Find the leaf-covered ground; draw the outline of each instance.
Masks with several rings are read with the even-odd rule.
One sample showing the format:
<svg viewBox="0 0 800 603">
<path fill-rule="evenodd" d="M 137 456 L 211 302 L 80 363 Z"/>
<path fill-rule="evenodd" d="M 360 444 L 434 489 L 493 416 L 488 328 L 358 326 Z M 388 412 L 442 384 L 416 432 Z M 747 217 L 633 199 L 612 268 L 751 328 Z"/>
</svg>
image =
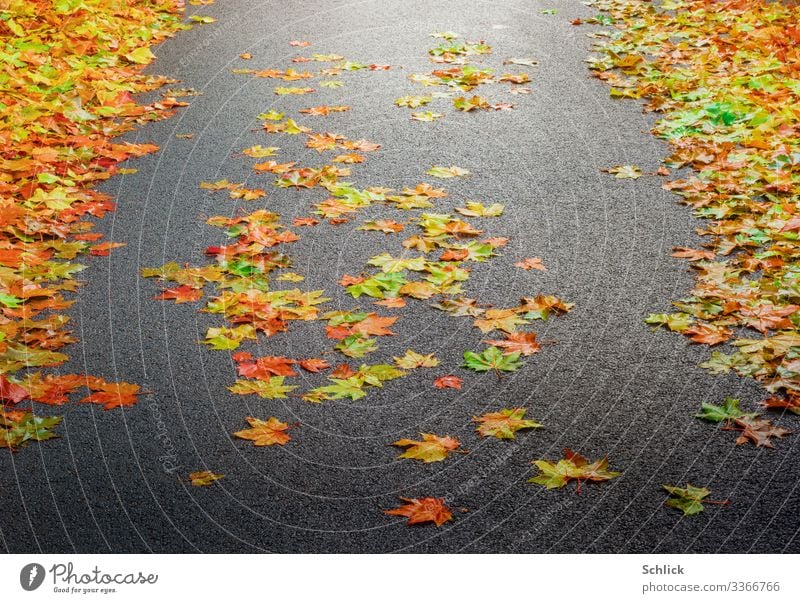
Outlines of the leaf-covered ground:
<svg viewBox="0 0 800 603">
<path fill-rule="evenodd" d="M 677 26 L 688 38 L 747 20 L 733 4 L 725 17 L 674 24 L 639 3 L 610 3 L 589 9 L 575 2 L 517 2 L 501 6 L 455 3 L 292 4 L 278 12 L 267 3 L 220 1 L 190 6 L 192 28 L 157 49 L 156 71 L 178 79 L 169 93 L 190 103 L 177 116 L 128 133 L 124 149 L 162 150 L 123 166 L 139 170 L 114 177 L 99 188 L 120 203 L 114 217 L 97 223 L 106 240 L 128 244 L 88 263 L 71 315 L 82 344 L 66 347 L 60 375 L 102 375 L 60 379 L 92 389 L 89 401 L 109 406 L 140 404 L 104 411 L 91 404 L 67 404 L 26 429 L 18 408 L 43 409 L 22 366 L 7 375 L 8 439 L 52 432 L 61 437 L 12 451 L 2 459 L 0 484 L 8 496 L 0 525 L 7 550 L 155 551 L 797 551 L 793 420 L 757 409 L 761 385 L 730 374 L 716 377 L 696 365 L 709 358 L 705 347 L 652 332 L 656 324 L 704 338 L 742 327 L 790 330 L 792 313 L 747 314 L 768 291 L 717 316 L 694 300 L 681 303 L 679 315 L 653 317 L 694 287 L 683 256 L 708 273 L 711 259 L 693 229 L 709 227 L 702 210 L 696 218 L 665 189 L 661 160 L 671 151 L 647 133 L 655 123 L 639 104 L 614 98 L 656 96 L 675 83 L 632 57 L 629 44 L 662 44 L 660 33 Z M 751 114 L 741 79 L 722 78 L 723 99 L 691 95 L 680 125 L 704 165 L 717 136 L 740 135 Z M 751 232 L 730 237 L 733 261 L 764 261 Z M 594 38 L 604 41 L 616 23 L 625 34 L 588 66 L 614 87 L 590 77 L 585 61 Z M 737 227 L 755 204 L 717 198 L 716 210 L 733 205 Z M 2 299 L 8 318 L 31 303 L 10 290 Z M 751 195 L 792 195 L 791 170 L 784 165 L 764 173 L 788 171 L 789 190 L 750 189 Z M 731 159 L 703 178 L 740 178 Z M 106 178 L 121 158 L 86 164 Z M 628 30 L 644 14 L 659 26 Z M 18 159 L 19 141 L 9 140 L 7 161 Z M 36 177 L 46 193 L 65 184 Z M 152 106 L 164 97 L 160 90 L 139 100 Z M 63 3 L 63 12 L 82 10 L 77 3 Z M 734 55 L 742 70 L 754 61 Z M 667 59 L 684 66 L 677 50 Z M 668 165 L 681 178 L 692 172 Z"/>
</svg>

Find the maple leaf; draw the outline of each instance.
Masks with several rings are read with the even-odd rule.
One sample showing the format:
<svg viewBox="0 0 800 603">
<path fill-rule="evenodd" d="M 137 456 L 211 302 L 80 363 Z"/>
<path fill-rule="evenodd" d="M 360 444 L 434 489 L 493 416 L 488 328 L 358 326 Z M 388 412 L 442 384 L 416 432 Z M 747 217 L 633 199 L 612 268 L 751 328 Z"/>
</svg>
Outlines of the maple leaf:
<svg viewBox="0 0 800 603">
<path fill-rule="evenodd" d="M 527 83 L 531 81 L 531 79 L 529 75 L 525 73 L 518 74 L 504 74 L 497 80 L 500 82 L 508 82 L 514 84 L 520 84 Z"/>
<path fill-rule="evenodd" d="M 312 93 L 316 91 L 312 88 L 308 87 L 276 87 L 273 92 L 277 95 L 300 95 Z"/>
<path fill-rule="evenodd" d="M 392 220 L 379 220 L 375 221 L 368 221 L 363 223 L 357 230 L 370 231 L 375 231 L 382 232 L 386 234 L 392 234 L 400 232 L 404 229 L 404 225 Z"/>
<path fill-rule="evenodd" d="M 440 261 L 461 261 L 465 259 L 469 256 L 469 250 L 465 248 L 460 249 L 449 249 L 444 252 L 440 257 Z"/>
<path fill-rule="evenodd" d="M 201 289 L 197 289 L 190 287 L 187 285 L 182 285 L 178 287 L 165 289 L 161 294 L 153 297 L 157 300 L 175 300 L 177 304 L 184 303 L 195 302 L 202 298 L 203 293 Z"/>
<path fill-rule="evenodd" d="M 278 163 L 274 161 L 266 161 L 268 162 L 257 163 L 252 166 L 255 171 L 264 172 L 270 172 L 276 174 L 283 174 L 292 169 L 295 164 L 294 162 L 284 163 Z"/>
<path fill-rule="evenodd" d="M 298 40 L 293 40 L 289 42 L 289 45 L 293 47 L 306 47 L 311 46 L 311 42 Z"/>
<path fill-rule="evenodd" d="M 540 351 L 541 347 L 537 341 L 537 337 L 535 333 L 516 332 L 507 334 L 505 339 L 501 340 L 485 340 L 484 343 L 503 349 L 505 354 L 519 353 L 523 356 L 529 356 Z"/>
<path fill-rule="evenodd" d="M 489 109 L 489 103 L 485 97 L 475 95 L 468 99 L 462 96 L 454 99 L 453 104 L 456 109 L 461 111 L 468 112 L 479 109 Z"/>
<path fill-rule="evenodd" d="M 478 306 L 476 300 L 467 298 L 458 298 L 445 300 L 440 303 L 430 304 L 433 307 L 449 313 L 455 316 L 466 316 L 477 317 L 482 315 L 486 310 Z"/>
<path fill-rule="evenodd" d="M 269 417 L 266 421 L 251 417 L 247 417 L 246 421 L 250 426 L 250 428 L 235 432 L 233 435 L 239 438 L 252 441 L 255 446 L 283 445 L 292 439 L 287 432 L 290 427 L 288 424 L 280 421 L 274 417 Z"/>
<path fill-rule="evenodd" d="M 413 281 L 405 284 L 399 289 L 398 294 L 411 297 L 418 299 L 428 299 L 437 293 L 437 289 L 430 283 L 417 281 Z"/>
<path fill-rule="evenodd" d="M 204 471 L 198 471 L 189 473 L 188 478 L 190 481 L 192 486 L 199 486 L 197 487 L 210 486 L 215 482 L 225 477 L 224 475 L 211 472 L 211 471 L 206 470 Z"/>
<path fill-rule="evenodd" d="M 395 334 L 387 328 L 394 324 L 398 319 L 398 317 L 380 316 L 374 313 L 369 313 L 361 319 L 351 324 L 350 329 L 351 332 L 365 336 L 386 336 Z"/>
<path fill-rule="evenodd" d="M 508 372 L 515 371 L 521 366 L 520 356 L 520 352 L 514 352 L 509 354 L 505 354 L 497 347 L 492 346 L 479 353 L 468 351 L 464 353 L 464 366 L 469 369 L 478 372 L 487 372 L 491 370 L 499 374 L 500 370 Z"/>
<path fill-rule="evenodd" d="M 430 111 L 426 111 L 422 112 L 415 112 L 411 114 L 411 119 L 415 121 L 426 122 L 431 122 L 437 119 L 444 117 L 444 114 L 436 112 Z"/>
<path fill-rule="evenodd" d="M 0 409 L 0 448 L 8 448 L 12 450 L 26 445 L 32 441 L 45 441 L 57 437 L 53 430 L 61 423 L 63 417 L 53 416 L 45 417 L 26 412 L 9 411 Z"/>
<path fill-rule="evenodd" d="M 262 398 L 269 399 L 277 399 L 286 398 L 288 393 L 296 389 L 298 386 L 284 385 L 285 376 L 274 376 L 266 380 L 238 380 L 227 389 L 235 394 L 242 395 L 250 395 L 255 394 Z"/>
<path fill-rule="evenodd" d="M 535 269 L 541 271 L 547 271 L 546 267 L 543 264 L 541 258 L 534 257 L 532 258 L 527 258 L 521 261 L 514 264 L 515 266 L 527 271 L 528 270 Z"/>
<path fill-rule="evenodd" d="M 326 360 L 317 358 L 311 358 L 298 361 L 299 366 L 305 370 L 309 372 L 315 373 L 325 369 L 330 368 L 330 364 Z"/>
<path fill-rule="evenodd" d="M 5 375 L 0 374 L 0 400 L 4 403 L 18 404 L 20 402 L 30 397 L 30 392 L 21 386 L 8 380 Z"/>
<path fill-rule="evenodd" d="M 434 386 L 438 389 L 444 389 L 449 388 L 461 390 L 463 382 L 459 377 L 452 375 L 446 375 L 436 379 L 434 382 Z"/>
<path fill-rule="evenodd" d="M 401 308 L 406 306 L 406 302 L 401 298 L 387 298 L 389 299 L 380 300 L 372 303 L 385 307 L 392 308 Z"/>
<path fill-rule="evenodd" d="M 427 174 L 439 178 L 450 178 L 470 175 L 469 171 L 456 166 L 452 166 L 448 168 L 440 166 L 434 166 L 425 172 Z"/>
<path fill-rule="evenodd" d="M 445 460 L 450 452 L 459 451 L 460 442 L 455 438 L 448 436 L 441 437 L 434 434 L 426 433 L 421 433 L 422 441 L 407 439 L 402 439 L 395 442 L 391 445 L 407 449 L 406 451 L 398 457 L 419 460 L 425 463 L 437 462 Z"/>
<path fill-rule="evenodd" d="M 615 175 L 615 178 L 622 179 L 637 179 L 643 175 L 643 173 L 640 167 L 633 165 L 619 165 L 609 168 L 603 169 L 602 171 Z"/>
<path fill-rule="evenodd" d="M 352 358 L 361 358 L 368 354 L 377 350 L 377 344 L 374 339 L 370 339 L 354 334 L 344 338 L 334 347 L 339 351 L 346 356 Z"/>
<path fill-rule="evenodd" d="M 262 158 L 274 156 L 279 149 L 278 147 L 263 147 L 260 145 L 256 145 L 243 150 L 242 153 L 248 156 L 255 158 Z"/>
<path fill-rule="evenodd" d="M 232 199 L 242 199 L 246 201 L 250 201 L 258 199 L 262 197 L 267 193 L 262 189 L 255 189 L 237 188 L 230 191 L 229 196 Z"/>
<path fill-rule="evenodd" d="M 722 405 L 718 406 L 707 403 L 702 403 L 701 408 L 701 412 L 695 417 L 712 422 L 730 422 L 740 418 L 752 418 L 757 416 L 757 413 L 745 413 L 739 409 L 740 400 L 728 397 L 724 400 Z"/>
<path fill-rule="evenodd" d="M 336 156 L 332 161 L 336 163 L 352 164 L 361 163 L 365 160 L 364 156 L 360 155 L 356 153 L 348 153 L 346 154 L 341 154 Z"/>
<path fill-rule="evenodd" d="M 685 247 L 674 247 L 673 250 L 672 257 L 688 259 L 689 261 L 710 260 L 714 259 L 715 255 L 712 251 L 704 250 L 698 250 Z"/>
<path fill-rule="evenodd" d="M 409 369 L 422 368 L 420 367 L 431 368 L 439 365 L 439 360 L 435 357 L 433 353 L 425 355 L 420 354 L 409 349 L 403 357 L 395 357 L 393 358 L 395 362 L 400 368 Z"/>
<path fill-rule="evenodd" d="M 711 346 L 728 341 L 733 334 L 732 330 L 723 326 L 698 323 L 687 328 L 681 331 L 683 335 L 689 337 L 692 342 L 699 343 Z"/>
<path fill-rule="evenodd" d="M 284 357 L 269 356 L 259 358 L 252 362 L 248 359 L 244 361 L 237 361 L 239 375 L 244 377 L 267 380 L 272 376 L 295 376 L 296 372 L 293 370 L 292 365 L 297 364 L 295 360 Z"/>
<path fill-rule="evenodd" d="M 692 316 L 686 313 L 674 313 L 672 314 L 651 314 L 645 319 L 645 323 L 660 326 L 666 326 L 670 331 L 681 332 L 688 330 L 692 325 Z"/>
<path fill-rule="evenodd" d="M 428 522 L 433 522 L 438 527 L 447 522 L 452 520 L 452 513 L 444 504 L 444 499 L 440 498 L 427 497 L 421 498 L 401 498 L 399 499 L 407 503 L 398 508 L 384 511 L 385 514 L 390 515 L 407 517 L 409 525 Z"/>
<path fill-rule="evenodd" d="M 432 97 L 422 96 L 406 96 L 398 98 L 393 103 L 399 107 L 416 108 L 427 104 L 432 101 Z"/>
<path fill-rule="evenodd" d="M 459 207 L 454 210 L 463 215 L 470 217 L 497 217 L 501 216 L 504 210 L 503 204 L 495 203 L 485 207 L 483 203 L 472 201 L 466 201 L 466 207 Z"/>
<path fill-rule="evenodd" d="M 598 482 L 606 481 L 618 477 L 621 473 L 608 470 L 608 459 L 604 458 L 590 463 L 587 459 L 569 449 L 564 449 L 565 458 L 557 461 L 537 460 L 532 462 L 540 470 L 540 474 L 527 480 L 531 483 L 543 485 L 548 489 L 552 489 L 564 487 L 571 481 L 576 481 L 579 492 L 581 481 Z"/>
<path fill-rule="evenodd" d="M 729 501 L 709 501 L 705 500 L 711 491 L 703 487 L 696 487 L 689 484 L 684 487 L 665 484 L 661 487 L 671 495 L 664 503 L 668 506 L 682 511 L 684 516 L 692 516 L 700 513 L 705 509 L 704 504 L 729 504 Z"/>
<path fill-rule="evenodd" d="M 90 384 L 93 393 L 81 400 L 81 402 L 98 404 L 102 404 L 104 409 L 108 410 L 119 407 L 133 406 L 138 400 L 137 396 L 141 387 L 137 385 L 123 382 L 115 383 L 108 383 L 99 379 L 97 383 Z"/>
<path fill-rule="evenodd" d="M 515 432 L 524 429 L 539 428 L 543 425 L 532 420 L 523 418 L 526 412 L 526 408 L 514 408 L 512 409 L 504 409 L 500 411 L 487 413 L 479 417 L 473 417 L 473 421 L 480 423 L 476 430 L 482 437 L 492 436 L 500 439 L 515 439 Z"/>
<path fill-rule="evenodd" d="M 745 416 L 734 419 L 734 430 L 741 431 L 741 435 L 737 438 L 736 443 L 738 445 L 750 442 L 759 447 L 775 448 L 771 438 L 783 438 L 793 432 L 789 430 L 775 425 L 769 420 L 751 416 Z"/>
<path fill-rule="evenodd" d="M 349 106 L 319 106 L 317 107 L 313 107 L 300 110 L 300 113 L 311 115 L 320 116 L 325 116 L 333 112 L 343 112 L 351 110 Z"/>
<path fill-rule="evenodd" d="M 126 246 L 126 243 L 110 242 L 106 242 L 91 246 L 89 251 L 91 255 L 96 256 L 107 256 L 110 254 L 110 250 Z"/>
<path fill-rule="evenodd" d="M 795 414 L 800 415 L 800 396 L 794 395 L 790 395 L 786 397 L 773 396 L 761 402 L 762 406 L 769 409 L 785 409 Z"/>
<path fill-rule="evenodd" d="M 494 330 L 499 330 L 508 333 L 513 333 L 518 325 L 527 324 L 527 320 L 519 316 L 516 309 L 502 309 L 494 308 L 485 311 L 482 316 L 474 321 L 474 325 L 484 333 L 488 333 Z"/>
<path fill-rule="evenodd" d="M 208 182 L 200 182 L 199 188 L 206 190 L 215 190 L 213 191 L 228 189 L 232 189 L 241 186 L 241 184 L 230 183 L 227 179 L 223 179 L 212 183 Z"/>
</svg>

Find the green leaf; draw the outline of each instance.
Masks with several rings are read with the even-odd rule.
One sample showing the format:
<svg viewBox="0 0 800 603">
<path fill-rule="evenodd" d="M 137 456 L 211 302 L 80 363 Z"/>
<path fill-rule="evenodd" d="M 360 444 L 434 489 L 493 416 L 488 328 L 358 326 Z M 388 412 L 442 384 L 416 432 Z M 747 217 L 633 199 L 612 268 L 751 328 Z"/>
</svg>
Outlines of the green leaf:
<svg viewBox="0 0 800 603">
<path fill-rule="evenodd" d="M 0 304 L 1 304 L 9 308 L 18 308 L 23 300 L 15 296 L 0 292 Z"/>
<path fill-rule="evenodd" d="M 237 380 L 233 385 L 227 388 L 233 393 L 243 395 L 256 394 L 262 398 L 273 399 L 286 398 L 288 393 L 298 388 L 296 386 L 284 385 L 285 378 L 281 376 L 270 377 L 268 381 L 260 380 Z"/>
<path fill-rule="evenodd" d="M 377 350 L 377 343 L 375 339 L 364 338 L 358 335 L 350 335 L 342 340 L 334 347 L 347 357 L 356 358 L 362 358 L 367 354 Z"/>
<path fill-rule="evenodd" d="M 744 413 L 739 409 L 740 399 L 726 398 L 723 403 L 719 406 L 707 403 L 702 403 L 701 407 L 701 411 L 696 417 L 707 421 L 716 422 L 731 421 L 739 418 L 748 417 L 752 418 L 758 415 L 758 413 Z"/>
<path fill-rule="evenodd" d="M 505 355 L 498 347 L 491 346 L 480 353 L 471 352 L 471 351 L 464 352 L 464 366 L 469 369 L 477 372 L 500 371 L 516 371 L 522 364 L 520 357 L 520 351 Z"/>
<path fill-rule="evenodd" d="M 670 498 L 665 502 L 667 506 L 681 510 L 685 516 L 697 515 L 704 510 L 704 506 L 701 501 L 712 492 L 706 488 L 700 488 L 687 484 L 685 488 L 665 484 L 661 487 L 670 494 Z"/>
<path fill-rule="evenodd" d="M 16 448 L 25 445 L 31 441 L 45 441 L 58 436 L 52 430 L 61 423 L 62 418 L 58 416 L 37 416 L 27 412 L 19 419 L 13 420 L 0 412 L 0 448 Z"/>
<path fill-rule="evenodd" d="M 675 313 L 671 314 L 651 314 L 645 319 L 645 323 L 657 326 L 665 326 L 670 330 L 676 332 L 680 332 L 689 328 L 693 324 L 693 319 L 691 315 L 686 313 Z"/>
<path fill-rule="evenodd" d="M 329 380 L 334 384 L 313 389 L 306 393 L 303 397 L 304 400 L 317 403 L 327 399 L 341 399 L 348 398 L 354 401 L 365 397 L 366 393 L 363 389 L 363 381 L 355 376 L 345 379 L 339 379 L 333 378 Z"/>
</svg>

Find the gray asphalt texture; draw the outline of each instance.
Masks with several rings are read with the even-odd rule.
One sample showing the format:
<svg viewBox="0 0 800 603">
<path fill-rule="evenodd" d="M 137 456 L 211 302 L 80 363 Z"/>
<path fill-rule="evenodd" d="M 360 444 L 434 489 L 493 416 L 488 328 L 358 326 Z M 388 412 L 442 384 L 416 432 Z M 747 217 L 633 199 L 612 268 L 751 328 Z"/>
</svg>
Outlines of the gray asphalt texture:
<svg viewBox="0 0 800 603">
<path fill-rule="evenodd" d="M 779 441 L 774 451 L 733 445 L 734 435 L 692 418 L 701 402 L 739 396 L 748 409 L 764 397 L 759 385 L 734 377 L 714 377 L 697 366 L 710 352 L 667 332 L 652 332 L 642 319 L 651 312 L 662 312 L 693 287 L 688 264 L 669 255 L 673 246 L 698 246 L 700 222 L 652 177 L 619 181 L 599 170 L 618 164 L 634 164 L 653 172 L 668 149 L 648 133 L 653 121 L 636 102 L 611 100 L 606 85 L 587 74 L 591 26 L 571 27 L 570 20 L 595 14 L 580 3 L 562 0 L 352 2 L 223 0 L 188 12 L 214 16 L 218 22 L 181 33 L 158 48 L 150 72 L 169 75 L 204 93 L 172 119 L 144 127 L 126 138 L 161 145 L 161 152 L 129 163 L 140 172 L 114 178 L 102 188 L 117 197 L 119 210 L 99 223 L 109 240 L 129 243 L 106 258 L 92 258 L 72 313 L 81 343 L 71 347 L 69 370 L 137 383 L 150 392 L 136 407 L 105 412 L 92 405 L 68 404 L 60 439 L 0 457 L 0 544 L 9 552 L 800 552 L 798 436 Z M 198 189 L 198 182 L 223 178 L 267 189 L 268 199 L 241 205 L 251 210 L 264 205 L 285 221 L 308 214 L 321 192 L 275 189 L 237 152 L 253 144 L 281 146 L 280 159 L 320 166 L 324 160 L 298 137 L 264 135 L 255 115 L 274 106 L 302 123 L 384 145 L 353 171 L 356 185 L 401 187 L 428 180 L 452 193 L 437 206 L 450 209 L 466 199 L 506 203 L 500 219 L 476 220 L 492 235 L 512 238 L 501 257 L 475 267 L 466 292 L 484 302 L 510 307 L 523 295 L 555 294 L 577 305 L 570 315 L 533 326 L 548 345 L 502 381 L 458 368 L 463 351 L 480 349 L 481 334 L 469 323 L 413 302 L 399 313 L 395 337 L 382 337 L 371 364 L 406 351 L 435 352 L 443 366 L 416 371 L 357 402 L 333 401 L 321 404 L 234 396 L 225 389 L 236 377 L 231 355 L 197 344 L 219 317 L 198 313 L 199 305 L 154 301 L 159 283 L 139 277 L 139 269 L 174 261 L 205 265 L 204 247 L 224 242 L 221 230 L 204 224 L 208 215 L 234 215 L 237 203 Z M 447 117 L 434 123 L 413 123 L 393 99 L 428 91 L 406 77 L 432 70 L 426 54 L 438 29 L 491 43 L 495 53 L 482 62 L 500 71 L 502 58 L 533 56 L 541 66 L 507 68 L 532 74 L 531 96 L 508 96 L 502 84 L 478 90 L 491 98 L 515 102 L 516 110 L 456 115 L 446 100 L 436 101 Z M 359 306 L 335 283 L 343 273 L 357 274 L 381 250 L 400 254 L 403 236 L 355 231 L 365 218 L 409 216 L 376 205 L 345 226 L 297 229 L 303 239 L 287 248 L 308 288 L 326 289 L 333 309 Z M 276 97 L 271 90 L 282 82 L 232 74 L 232 68 L 285 68 L 292 57 L 313 52 L 342 54 L 350 60 L 394 65 L 389 72 L 358 72 L 342 75 L 345 87 L 297 97 Z M 559 458 L 565 446 L 594 459 L 607 454 L 622 477 L 607 483 L 552 491 L 527 483 L 533 458 Z M 422 431 L 458 436 L 470 453 L 430 465 L 396 459 L 398 451 L 386 444 Z M 516 442 L 477 438 L 471 416 L 519 404 L 546 429 L 520 433 Z M 398 504 L 398 496 L 444 496 L 454 510 L 456 520 L 442 527 L 410 526 L 381 512 Z M 248 349 L 263 355 L 314 356 L 331 347 L 319 323 L 304 323 Z M 286 447 L 257 448 L 231 437 L 249 415 L 301 422 Z M 686 483 L 711 487 L 714 499 L 733 501 L 690 519 L 664 506 L 662 483 Z M 457 165 L 473 172 L 470 178 L 437 181 L 423 174 L 432 165 Z M 353 110 L 325 118 L 297 116 L 297 109 L 316 104 L 349 104 Z M 206 468 L 228 476 L 209 489 L 188 486 L 186 474 Z M 451 371 L 465 379 L 463 391 L 433 389 L 432 380 Z M 548 272 L 521 272 L 512 263 L 531 255 L 543 258 Z M 293 39 L 313 41 L 308 49 L 289 47 Z M 778 424 L 797 429 L 797 420 L 777 417 Z M 195 133 L 193 141 L 174 138 L 179 133 Z"/>
</svg>

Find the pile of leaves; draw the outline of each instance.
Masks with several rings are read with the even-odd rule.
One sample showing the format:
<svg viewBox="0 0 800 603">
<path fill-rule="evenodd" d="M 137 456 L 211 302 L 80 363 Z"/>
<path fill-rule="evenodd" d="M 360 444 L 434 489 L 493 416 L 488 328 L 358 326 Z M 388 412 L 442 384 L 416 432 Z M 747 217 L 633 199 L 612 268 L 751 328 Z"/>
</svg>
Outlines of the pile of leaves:
<svg viewBox="0 0 800 603">
<path fill-rule="evenodd" d="M 10 0 L 0 5 L 0 36 L 3 67 L 0 88 L 0 447 L 15 449 L 31 441 L 50 439 L 60 420 L 57 416 L 40 417 L 17 406 L 24 401 L 53 405 L 66 404 L 72 391 L 86 387 L 91 393 L 80 401 L 101 404 L 106 409 L 134 404 L 139 387 L 128 383 L 109 383 L 98 377 L 42 373 L 64 363 L 69 358 L 60 349 L 76 341 L 68 329 L 70 296 L 79 285 L 75 275 L 86 267 L 75 260 L 82 255 L 104 256 L 122 243 L 100 242 L 102 235 L 94 232 L 92 218 L 99 218 L 115 208 L 110 198 L 91 187 L 122 170 L 119 163 L 157 150 L 153 144 L 114 143 L 111 139 L 143 123 L 164 118 L 183 103 L 170 94 L 149 106 L 135 103 L 133 93 L 156 90 L 170 80 L 141 74 L 141 69 L 155 58 L 149 48 L 186 26 L 180 23 L 182 2 L 175 0 L 116 2 L 105 0 Z"/>
<path fill-rule="evenodd" d="M 731 371 L 760 381 L 770 394 L 763 407 L 800 413 L 800 153 L 800 9 L 795 5 L 764 0 L 720 2 L 709 0 L 667 0 L 659 6 L 639 0 L 598 0 L 588 3 L 604 12 L 586 22 L 617 27 L 615 31 L 590 34 L 601 40 L 589 62 L 594 75 L 610 85 L 613 98 L 644 99 L 646 110 L 662 114 L 652 132 L 670 143 L 671 151 L 658 173 L 669 176 L 672 170 L 686 168 L 690 175 L 664 184 L 708 224 L 698 231 L 706 238 L 702 249 L 676 248 L 673 255 L 690 261 L 697 279 L 688 297 L 674 302 L 677 312 L 651 315 L 646 322 L 682 334 L 694 343 L 711 346 L 724 345 L 724 351 L 714 351 L 702 366 L 718 375 Z M 738 441 L 771 447 L 770 436 L 782 437 L 787 431 L 774 426 L 768 419 L 735 418 L 742 435 Z"/>
</svg>

